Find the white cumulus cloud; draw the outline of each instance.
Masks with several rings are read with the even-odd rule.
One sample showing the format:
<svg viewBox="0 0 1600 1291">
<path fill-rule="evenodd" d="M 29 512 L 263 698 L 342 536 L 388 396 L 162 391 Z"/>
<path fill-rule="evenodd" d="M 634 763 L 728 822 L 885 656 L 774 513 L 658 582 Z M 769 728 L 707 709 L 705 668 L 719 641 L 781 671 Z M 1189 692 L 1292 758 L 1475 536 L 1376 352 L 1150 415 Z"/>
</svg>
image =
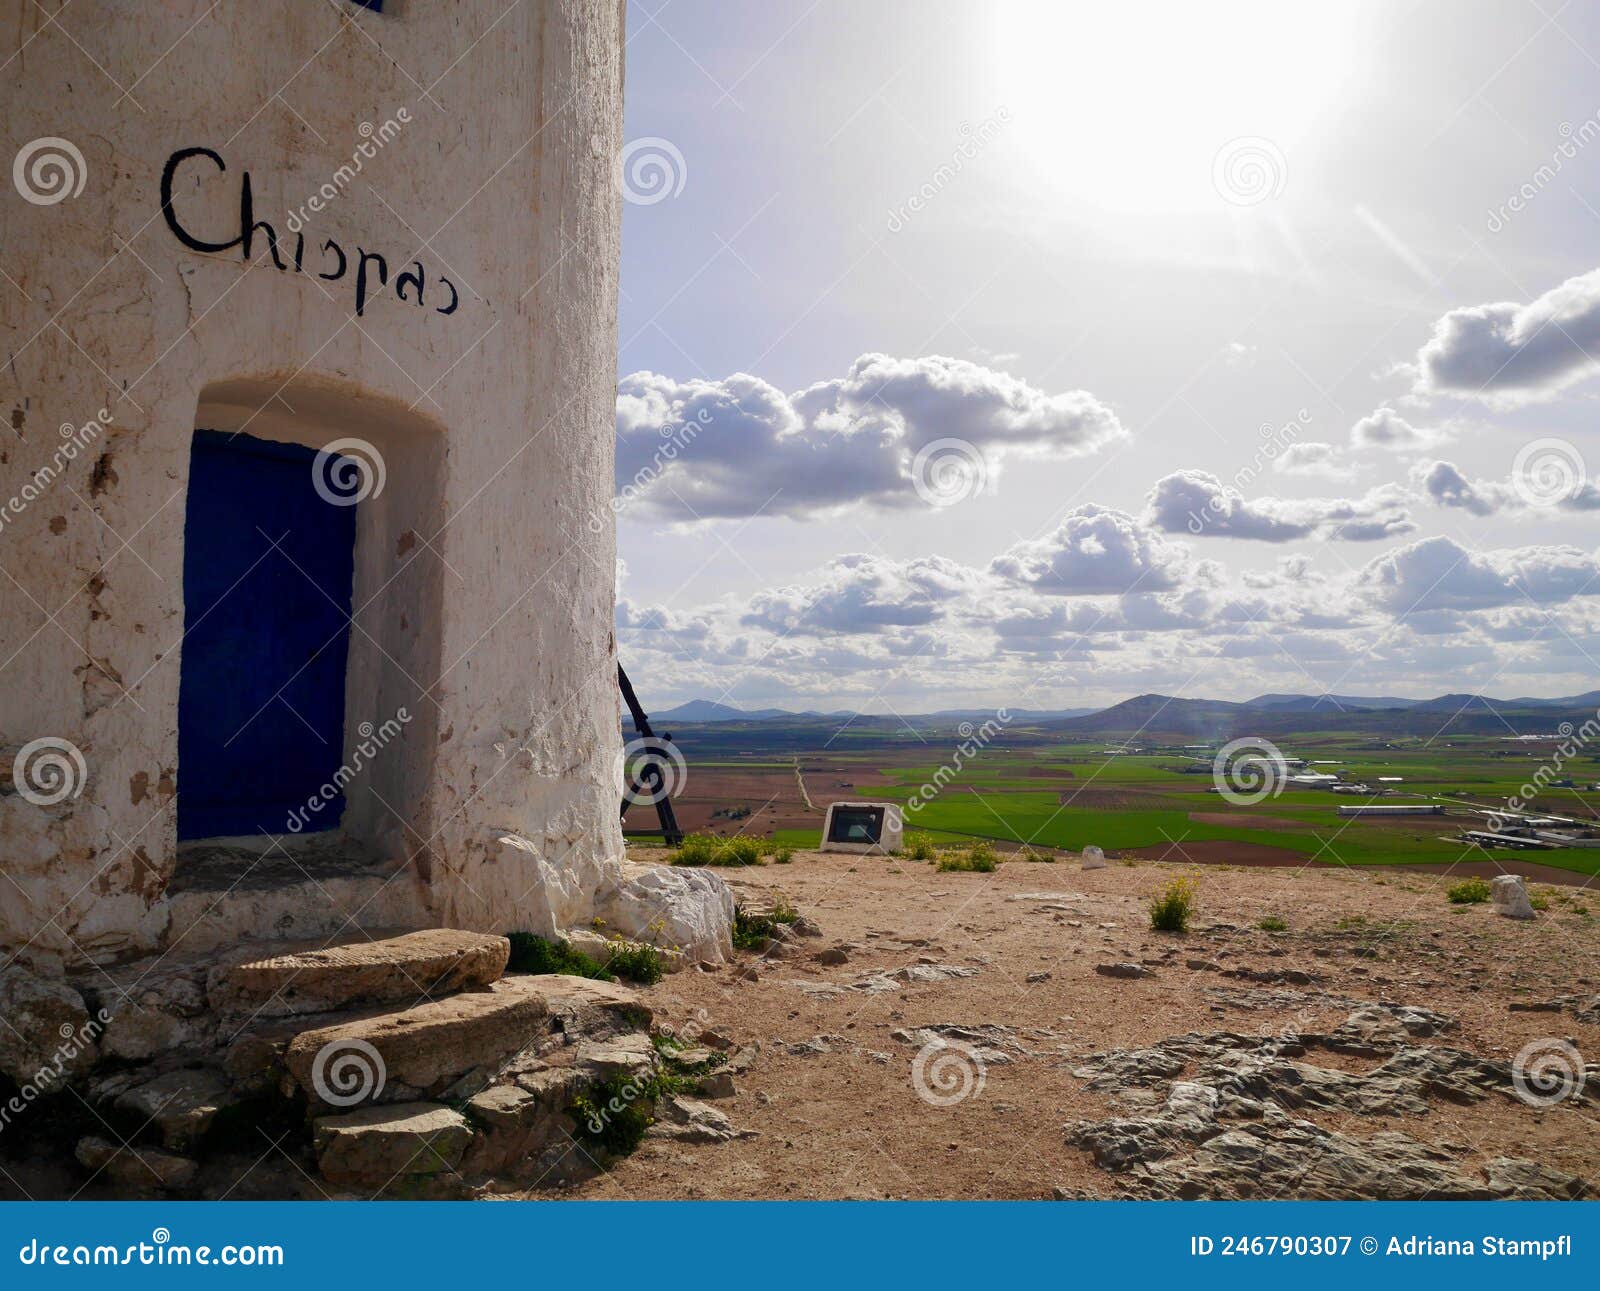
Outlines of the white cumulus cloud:
<svg viewBox="0 0 1600 1291">
<path fill-rule="evenodd" d="M 1381 486 L 1355 499 L 1333 498 L 1292 499 L 1269 497 L 1248 499 L 1210 473 L 1197 470 L 1179 470 L 1159 479 L 1147 496 L 1146 522 L 1165 532 L 1277 542 L 1284 542 L 1316 536 L 1347 541 L 1370 541 L 1408 534 L 1416 528 L 1404 506 L 1408 495 L 1395 485 Z"/>
<path fill-rule="evenodd" d="M 1449 538 L 1436 535 L 1380 555 L 1361 570 L 1356 580 L 1356 590 L 1389 612 L 1399 616 L 1442 611 L 1468 611 L 1520 604 L 1555 604 L 1581 596 L 1600 594 L 1600 564 L 1593 555 L 1571 546 L 1534 546 L 1478 552 L 1467 550 Z"/>
<path fill-rule="evenodd" d="M 1600 272 L 1599 268 L 1567 280 L 1528 303 L 1498 302 L 1455 309 L 1441 317 L 1417 357 L 1418 387 L 1422 391 L 1497 400 L 1522 400 L 1545 397 L 1596 372 L 1595 354 L 1600 347 Z"/>
<path fill-rule="evenodd" d="M 645 518 L 682 521 L 761 514 L 806 518 L 856 504 L 889 507 L 921 505 L 911 472 L 918 449 L 941 439 L 963 440 L 979 453 L 991 481 L 1011 455 L 1070 457 L 1091 452 L 1127 434 L 1113 411 L 1082 389 L 1048 393 L 1013 375 L 961 359 L 938 356 L 907 358 L 865 353 L 843 375 L 787 395 L 760 378 L 739 372 L 721 380 L 681 380 L 651 372 L 635 372 L 618 386 L 616 484 L 626 511 L 636 505 Z"/>
</svg>

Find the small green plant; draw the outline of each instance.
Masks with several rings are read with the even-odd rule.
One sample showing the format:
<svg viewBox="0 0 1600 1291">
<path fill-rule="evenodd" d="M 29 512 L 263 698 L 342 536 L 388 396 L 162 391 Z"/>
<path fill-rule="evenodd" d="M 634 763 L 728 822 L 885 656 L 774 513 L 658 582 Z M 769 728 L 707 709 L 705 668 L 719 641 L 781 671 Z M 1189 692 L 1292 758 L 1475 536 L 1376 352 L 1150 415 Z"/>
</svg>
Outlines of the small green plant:
<svg viewBox="0 0 1600 1291">
<path fill-rule="evenodd" d="M 1549 896 L 1542 894 L 1536 894 L 1529 897 L 1530 906 L 1535 910 L 1542 912 L 1550 910 L 1552 902 Z"/>
<path fill-rule="evenodd" d="M 1024 845 L 1015 855 L 1014 859 L 1027 863 L 1054 863 L 1056 858 L 1051 854 L 1034 850 L 1031 846 Z"/>
<path fill-rule="evenodd" d="M 626 1155 L 636 1148 L 653 1122 L 654 1099 L 662 1092 L 655 1077 L 638 1083 L 618 1074 L 578 1095 L 567 1110 L 577 1125 L 577 1135 L 589 1146 L 613 1157 Z"/>
<path fill-rule="evenodd" d="M 799 918 L 798 912 L 782 898 L 778 896 L 772 909 L 764 913 L 750 912 L 736 905 L 733 932 L 733 943 L 736 948 L 751 951 L 763 949 L 778 924 L 794 924 Z"/>
<path fill-rule="evenodd" d="M 563 940 L 549 940 L 527 932 L 513 932 L 508 935 L 511 951 L 507 967 L 510 972 L 533 974 L 561 974 L 600 980 L 614 980 L 614 975 L 603 966 Z"/>
<path fill-rule="evenodd" d="M 743 835 L 725 838 L 709 835 L 695 834 L 684 839 L 673 859 L 674 864 L 684 866 L 740 867 L 764 864 L 759 841 Z"/>
<path fill-rule="evenodd" d="M 1162 891 L 1152 898 L 1149 907 L 1151 930 L 1166 932 L 1186 932 L 1195 908 L 1198 884 L 1196 879 L 1186 876 L 1180 876 L 1171 880 Z"/>
<path fill-rule="evenodd" d="M 1267 932 L 1282 932 L 1288 929 L 1287 921 L 1280 916 L 1270 915 L 1258 920 L 1256 926 L 1259 930 Z"/>
<path fill-rule="evenodd" d="M 1470 878 L 1447 889 L 1446 897 L 1451 903 L 1459 905 L 1479 904 L 1490 900 L 1492 893 L 1491 885 L 1483 878 Z"/>
<path fill-rule="evenodd" d="M 646 985 L 659 982 L 664 973 L 662 956 L 656 947 L 643 943 L 617 942 L 608 947 L 603 965 L 605 969 L 627 980 Z"/>
<path fill-rule="evenodd" d="M 727 1064 L 729 1054 L 710 1050 L 705 1057 L 695 1060 L 686 1059 L 684 1055 L 696 1048 L 679 1036 L 657 1034 L 652 1036 L 652 1043 L 661 1059 L 655 1080 L 658 1094 L 697 1094 L 701 1092 L 705 1079 Z"/>
<path fill-rule="evenodd" d="M 902 849 L 906 857 L 913 860 L 932 860 L 937 856 L 938 852 L 933 836 L 929 833 L 921 831 L 914 831 L 904 835 Z"/>
<path fill-rule="evenodd" d="M 772 854 L 772 863 L 781 865 L 792 863 L 795 851 L 793 845 L 783 844 L 775 848 Z"/>
<path fill-rule="evenodd" d="M 935 869 L 940 872 L 973 872 L 990 873 L 996 870 L 998 862 L 993 848 L 986 842 L 981 841 L 973 844 L 963 852 L 945 853 L 939 856 Z"/>
</svg>

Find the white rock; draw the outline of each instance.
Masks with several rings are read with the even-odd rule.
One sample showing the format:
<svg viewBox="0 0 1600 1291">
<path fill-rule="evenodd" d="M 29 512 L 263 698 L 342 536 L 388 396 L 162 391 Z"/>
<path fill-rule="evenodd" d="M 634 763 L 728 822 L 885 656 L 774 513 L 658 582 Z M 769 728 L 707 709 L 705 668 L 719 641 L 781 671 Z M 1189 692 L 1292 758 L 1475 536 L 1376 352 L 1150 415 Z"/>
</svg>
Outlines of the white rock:
<svg viewBox="0 0 1600 1291">
<path fill-rule="evenodd" d="M 1492 882 L 1492 901 L 1497 913 L 1506 917 L 1520 919 L 1532 919 L 1536 916 L 1527 894 L 1525 882 L 1521 875 L 1508 875 L 1497 876 Z"/>
<path fill-rule="evenodd" d="M 1083 848 L 1081 855 L 1082 861 L 1081 870 L 1091 870 L 1105 868 L 1107 863 L 1103 850 L 1095 845 L 1090 845 Z"/>
<path fill-rule="evenodd" d="M 641 864 L 620 860 L 590 862 L 579 856 L 566 857 L 560 865 L 544 858 L 534 844 L 516 833 L 498 834 L 493 841 L 506 865 L 522 877 L 533 871 L 534 882 L 522 888 L 507 906 L 517 912 L 506 930 L 521 929 L 549 939 L 564 938 L 598 918 L 607 933 L 681 952 L 686 962 L 721 963 L 731 957 L 734 900 L 720 876 L 703 870 Z"/>
<path fill-rule="evenodd" d="M 595 912 L 608 930 L 633 939 L 681 951 L 690 962 L 721 963 L 731 957 L 734 898 L 720 876 L 705 870 L 612 861 L 604 863 L 604 880 L 595 899 Z"/>
<path fill-rule="evenodd" d="M 565 929 L 586 923 L 592 911 L 593 894 L 601 883 L 601 866 L 575 854 L 560 863 L 527 838 L 512 832 L 495 836 L 492 851 L 506 870 L 531 880 L 509 906 L 514 912 L 513 927 L 549 939 L 561 937 Z"/>
</svg>

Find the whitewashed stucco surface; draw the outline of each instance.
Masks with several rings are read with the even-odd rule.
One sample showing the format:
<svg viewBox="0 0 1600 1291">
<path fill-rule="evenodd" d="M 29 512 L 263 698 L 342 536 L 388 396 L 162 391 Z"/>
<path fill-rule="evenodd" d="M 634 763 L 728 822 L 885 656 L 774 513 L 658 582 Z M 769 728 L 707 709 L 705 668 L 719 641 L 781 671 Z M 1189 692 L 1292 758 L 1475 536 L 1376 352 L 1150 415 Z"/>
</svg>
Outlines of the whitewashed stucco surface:
<svg viewBox="0 0 1600 1291">
<path fill-rule="evenodd" d="M 387 459 L 385 494 L 364 510 L 357 552 L 357 623 L 352 639 L 347 724 L 379 723 L 405 704 L 416 718 L 351 794 L 350 827 L 438 923 L 492 931 L 523 926 L 549 868 L 576 884 L 575 918 L 621 850 L 614 769 L 619 750 L 613 637 L 614 541 L 611 513 L 619 203 L 612 167 L 621 142 L 622 0 L 406 0 L 392 17 L 306 0 L 140 4 L 79 0 L 59 16 L 81 50 L 30 0 L 0 0 L 5 157 L 43 135 L 70 139 L 86 161 L 83 192 L 53 205 L 31 205 L 8 185 L 0 202 L 0 308 L 8 430 L 0 440 L 0 499 L 17 497 L 58 446 L 58 429 L 110 412 L 109 429 L 0 532 L 0 744 L 9 752 L 40 736 L 69 740 L 82 751 L 89 774 L 80 796 L 46 808 L 0 793 L 0 942 L 31 957 L 112 958 L 164 946 L 173 874 L 185 486 L 195 421 L 319 445 L 344 434 L 369 438 Z M 195 162 L 179 171 L 174 203 L 186 225 L 219 240 L 238 232 L 238 181 L 250 172 L 256 212 L 289 241 L 285 219 L 357 151 L 363 122 L 377 127 L 404 108 L 411 118 L 305 231 L 386 254 L 392 273 L 417 258 L 428 272 L 427 309 L 381 294 L 355 319 L 353 285 L 182 247 L 160 215 L 159 184 L 165 159 L 182 147 L 214 148 L 228 172 Z M 460 286 L 457 312 L 436 313 L 439 273 Z"/>
</svg>

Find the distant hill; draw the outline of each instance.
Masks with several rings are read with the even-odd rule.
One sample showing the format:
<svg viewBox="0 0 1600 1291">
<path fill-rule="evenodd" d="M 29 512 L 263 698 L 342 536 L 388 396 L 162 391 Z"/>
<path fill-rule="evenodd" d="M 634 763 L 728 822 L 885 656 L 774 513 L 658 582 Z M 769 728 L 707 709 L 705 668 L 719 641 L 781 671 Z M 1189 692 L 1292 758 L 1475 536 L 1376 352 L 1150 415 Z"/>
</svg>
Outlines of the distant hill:
<svg viewBox="0 0 1600 1291">
<path fill-rule="evenodd" d="M 1273 737 L 1315 732 L 1356 731 L 1432 738 L 1443 734 L 1536 734 L 1549 732 L 1563 715 L 1578 720 L 1594 712 L 1585 696 L 1577 706 L 1568 701 L 1544 701 L 1532 706 L 1467 694 L 1447 695 L 1398 707 L 1372 708 L 1264 708 L 1247 704 L 1146 694 L 1089 716 L 1045 724 L 1046 731 L 1066 737 L 1135 735 L 1156 740 L 1221 741 L 1244 736 Z"/>
<path fill-rule="evenodd" d="M 1418 712 L 1490 712 L 1505 708 L 1517 707 L 1508 701 L 1495 701 L 1480 695 L 1465 693 L 1445 695 L 1413 704 L 1410 710 Z"/>
<path fill-rule="evenodd" d="M 746 710 L 716 701 L 695 699 L 669 709 L 646 712 L 652 723 L 734 723 L 788 720 L 796 723 L 819 722 L 900 722 L 901 717 L 890 714 L 862 714 L 849 710 L 837 710 L 824 713 L 813 710 L 795 711 L 776 708 Z M 981 722 L 995 718 L 997 710 L 993 708 L 941 709 L 932 713 L 904 714 L 906 720 L 951 724 L 965 720 Z M 1011 721 L 1044 722 L 1092 714 L 1097 709 L 1084 707 L 1052 710 L 1008 709 Z"/>
<path fill-rule="evenodd" d="M 1550 698 L 1524 697 L 1503 700 L 1470 693 L 1449 694 L 1423 700 L 1379 696 L 1375 697 L 1339 695 L 1268 694 L 1246 701 L 1246 707 L 1263 712 L 1348 712 L 1393 709 L 1401 709 L 1417 712 L 1493 712 L 1505 710 L 1600 708 L 1600 690 L 1580 695 Z"/>
<path fill-rule="evenodd" d="M 1087 733 L 1141 731 L 1190 735 L 1205 739 L 1219 738 L 1222 730 L 1242 720 L 1246 722 L 1256 714 L 1247 705 L 1228 701 L 1194 700 L 1156 694 L 1143 694 L 1087 716 L 1073 718 L 1051 725 L 1055 729 Z"/>
<path fill-rule="evenodd" d="M 1053 710 L 1017 709 L 1011 707 L 1006 710 L 1013 721 L 1049 721 L 1089 715 L 1101 710 L 1091 707 Z M 969 720 L 982 721 L 996 718 L 996 708 L 939 709 L 930 713 L 910 715 L 914 718 L 929 718 L 947 720 Z"/>
<path fill-rule="evenodd" d="M 695 699 L 673 708 L 647 714 L 653 722 L 722 722 L 757 721 L 802 716 L 788 710 L 773 708 L 753 710 L 743 710 L 730 705 L 703 699 Z"/>
<path fill-rule="evenodd" d="M 1495 699 L 1472 693 L 1454 693 L 1418 700 L 1389 696 L 1270 693 L 1242 702 L 1143 694 L 1102 709 L 1008 709 L 1014 728 L 1032 727 L 1063 735 L 1138 734 L 1198 741 L 1314 730 L 1356 730 L 1430 736 L 1445 733 L 1536 733 L 1550 729 L 1557 714 L 1583 720 L 1600 708 L 1600 690 L 1570 697 Z M 905 730 L 908 724 L 944 728 L 963 722 L 979 724 L 995 717 L 995 708 L 963 708 L 901 714 L 862 714 L 843 709 L 826 713 L 769 708 L 747 710 L 717 701 L 697 699 L 650 714 L 652 721 L 665 727 L 758 724 L 803 730 L 848 728 L 853 731 Z"/>
<path fill-rule="evenodd" d="M 1414 705 L 1417 701 L 1395 697 L 1377 697 L 1325 694 L 1317 695 L 1295 694 L 1265 694 L 1245 702 L 1247 707 L 1261 711 L 1303 712 L 1356 711 L 1373 709 L 1406 708 Z"/>
<path fill-rule="evenodd" d="M 1552 699 L 1544 698 L 1521 698 L 1505 701 L 1507 705 L 1514 707 L 1583 708 L 1600 709 L 1600 689 L 1577 695 Z"/>
</svg>

